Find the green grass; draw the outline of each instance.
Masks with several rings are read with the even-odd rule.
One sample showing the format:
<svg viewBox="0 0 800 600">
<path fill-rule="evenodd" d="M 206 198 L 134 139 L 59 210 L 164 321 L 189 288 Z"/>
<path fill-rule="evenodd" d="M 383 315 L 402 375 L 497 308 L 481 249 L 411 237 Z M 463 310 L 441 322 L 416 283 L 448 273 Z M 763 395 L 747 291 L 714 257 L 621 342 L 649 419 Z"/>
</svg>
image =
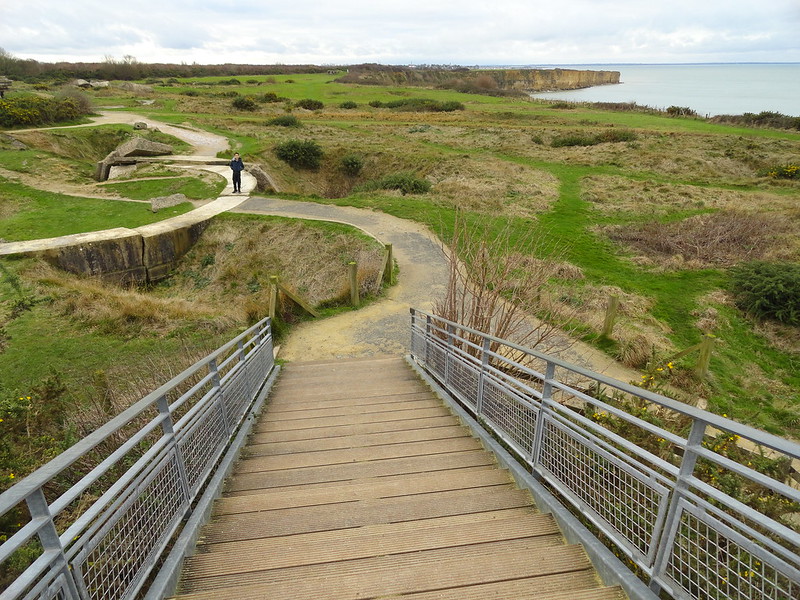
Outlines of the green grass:
<svg viewBox="0 0 800 600">
<path fill-rule="evenodd" d="M 197 200 L 217 198 L 225 186 L 225 182 L 221 180 L 212 185 L 192 177 L 178 177 L 178 178 L 143 180 L 105 184 L 101 187 L 113 191 L 123 197 L 135 200 L 147 200 L 157 197 L 181 193 L 188 198 Z"/>
<path fill-rule="evenodd" d="M 137 227 L 160 221 L 192 209 L 190 202 L 154 214 L 150 209 L 149 204 L 75 197 L 37 190 L 0 178 L 0 202 L 12 202 L 18 206 L 16 212 L 0 221 L 0 237 L 8 241 L 21 241 L 62 236 L 119 227 Z"/>
</svg>

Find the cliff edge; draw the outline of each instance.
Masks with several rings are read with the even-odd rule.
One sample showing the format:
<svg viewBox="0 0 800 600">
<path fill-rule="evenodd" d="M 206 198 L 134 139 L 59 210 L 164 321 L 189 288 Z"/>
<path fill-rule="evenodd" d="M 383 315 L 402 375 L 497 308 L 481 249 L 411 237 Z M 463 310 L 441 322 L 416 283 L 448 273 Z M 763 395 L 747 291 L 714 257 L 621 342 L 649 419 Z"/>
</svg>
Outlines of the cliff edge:
<svg viewBox="0 0 800 600">
<path fill-rule="evenodd" d="M 380 85 L 437 87 L 462 90 L 466 88 L 472 91 L 534 92 L 577 89 L 601 85 L 620 83 L 620 71 L 605 71 L 562 69 L 469 69 L 465 68 L 445 69 L 422 68 L 376 65 L 358 65 L 350 68 L 348 73 L 335 81 L 342 83 L 355 83 L 365 85 Z"/>
</svg>

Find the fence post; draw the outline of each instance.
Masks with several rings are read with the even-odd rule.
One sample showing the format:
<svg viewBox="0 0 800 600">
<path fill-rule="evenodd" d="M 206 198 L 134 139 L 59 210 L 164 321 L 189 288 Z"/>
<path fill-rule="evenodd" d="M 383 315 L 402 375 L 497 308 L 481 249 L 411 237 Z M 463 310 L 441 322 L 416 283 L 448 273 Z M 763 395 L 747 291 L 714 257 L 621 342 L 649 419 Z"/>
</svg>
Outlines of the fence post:
<svg viewBox="0 0 800 600">
<path fill-rule="evenodd" d="M 602 333 L 601 335 L 605 337 L 611 337 L 620 301 L 618 296 L 610 296 L 607 307 Z"/>
<path fill-rule="evenodd" d="M 715 340 L 714 335 L 706 334 L 701 341 L 698 360 L 695 371 L 698 377 L 703 378 L 707 378 L 709 374 L 709 368 L 711 356 Z"/>
<path fill-rule="evenodd" d="M 358 309 L 360 302 L 357 275 L 357 263 L 353 261 L 348 262 L 350 291 L 351 295 L 351 304 Z"/>
<path fill-rule="evenodd" d="M 385 244 L 386 254 L 386 259 L 383 276 L 384 282 L 390 285 L 392 284 L 393 266 L 393 248 L 392 244 Z"/>
<path fill-rule="evenodd" d="M 275 319 L 276 311 L 277 307 L 278 289 L 278 277 L 273 275 L 274 276 L 270 276 L 270 285 L 269 308 L 269 317 L 271 321 Z"/>
</svg>

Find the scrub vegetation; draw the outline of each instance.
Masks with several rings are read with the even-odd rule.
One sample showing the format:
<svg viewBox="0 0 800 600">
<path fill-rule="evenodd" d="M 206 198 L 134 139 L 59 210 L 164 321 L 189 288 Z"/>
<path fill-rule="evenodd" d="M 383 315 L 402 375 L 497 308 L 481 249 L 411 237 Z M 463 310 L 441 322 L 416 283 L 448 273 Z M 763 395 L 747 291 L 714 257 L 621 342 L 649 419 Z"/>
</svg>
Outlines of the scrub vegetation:
<svg viewBox="0 0 800 600">
<path fill-rule="evenodd" d="M 370 208 L 427 224 L 446 241 L 463 240 L 463 258 L 486 265 L 503 264 L 504 297 L 514 297 L 525 277 L 535 272 L 537 293 L 524 296 L 526 309 L 606 351 L 610 356 L 647 373 L 670 363 L 670 394 L 778 434 L 800 436 L 800 330 L 788 315 L 796 315 L 796 292 L 778 292 L 768 307 L 752 307 L 741 299 L 743 264 L 788 265 L 800 260 L 800 132 L 772 127 L 784 121 L 706 120 L 687 112 L 647 112 L 443 90 L 341 84 L 326 73 L 294 73 L 160 79 L 135 92 L 112 87 L 87 92 L 96 107 L 123 106 L 168 123 L 188 123 L 229 137 L 247 164 L 259 164 L 273 177 L 282 197 Z M 227 217 L 217 220 L 170 280 L 151 290 L 123 290 L 59 273 L 34 260 L 4 260 L 0 285 L 0 418 L 31 419 L 62 384 L 69 403 L 90 401 L 98 381 L 115 390 L 130 377 L 126 365 L 147 365 L 159 383 L 170 351 L 188 358 L 212 347 L 263 314 L 266 277 L 276 271 L 319 306 L 336 306 L 344 290 L 319 286 L 334 279 L 324 268 L 354 260 L 366 263 L 373 247 L 353 234 L 267 220 Z M 30 174 L 96 195 L 88 167 L 108 150 L 101 127 L 62 140 L 50 134 L 28 138 L 24 150 L 1 144 L 0 215 L 4 222 L 25 209 L 22 199 L 39 193 L 8 177 Z M 716 339 L 708 379 L 696 378 L 692 354 L 672 360 L 681 351 L 697 344 L 705 334 Z M 611 295 L 621 299 L 613 334 L 602 336 L 605 309 Z M 143 174 L 155 194 L 183 175 Z M 125 218 L 110 213 L 92 228 L 121 226 Z M 301 141 L 307 153 L 301 163 L 275 148 L 297 149 Z M 256 98 L 252 110 L 232 110 L 233 98 Z M 467 245 L 463 231 L 476 240 L 504 239 L 504 244 Z M 112 401 L 123 405 L 142 390 L 135 387 Z M 784 277 L 766 269 L 764 286 Z M 42 221 L 56 207 L 37 206 Z"/>
</svg>

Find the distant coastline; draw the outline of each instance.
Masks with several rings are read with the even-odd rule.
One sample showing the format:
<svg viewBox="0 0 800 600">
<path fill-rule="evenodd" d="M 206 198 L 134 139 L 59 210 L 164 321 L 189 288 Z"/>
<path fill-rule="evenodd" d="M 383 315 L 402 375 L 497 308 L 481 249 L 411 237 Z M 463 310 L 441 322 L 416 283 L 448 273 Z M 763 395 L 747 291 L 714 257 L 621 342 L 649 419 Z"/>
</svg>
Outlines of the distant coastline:
<svg viewBox="0 0 800 600">
<path fill-rule="evenodd" d="M 615 70 L 621 72 L 620 84 L 597 86 L 580 90 L 534 93 L 532 97 L 589 102 L 635 102 L 641 105 L 662 109 L 672 106 L 688 107 L 703 116 L 730 114 L 758 113 L 767 111 L 800 117 L 800 62 L 747 62 L 742 63 L 685 63 L 671 64 L 616 63 L 560 65 L 531 65 L 523 68 L 569 68 Z"/>
</svg>

